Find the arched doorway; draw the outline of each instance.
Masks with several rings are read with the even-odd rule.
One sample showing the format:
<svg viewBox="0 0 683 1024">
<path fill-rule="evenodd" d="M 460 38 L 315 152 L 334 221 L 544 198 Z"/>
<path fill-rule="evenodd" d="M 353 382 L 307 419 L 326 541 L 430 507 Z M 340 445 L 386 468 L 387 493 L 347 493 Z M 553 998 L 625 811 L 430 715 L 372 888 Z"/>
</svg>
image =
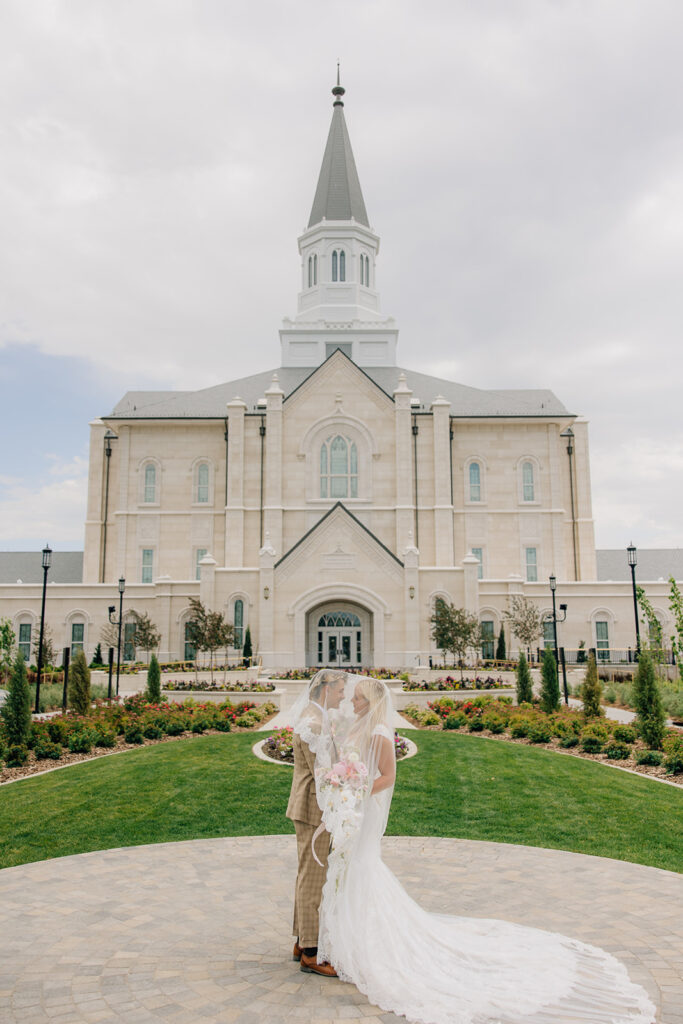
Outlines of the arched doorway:
<svg viewBox="0 0 683 1024">
<path fill-rule="evenodd" d="M 371 664 L 371 633 L 372 615 L 365 609 L 349 602 L 339 601 L 326 603 L 310 611 L 307 617 L 307 665 L 317 667 L 336 667 L 350 669 L 358 669 L 363 665 Z"/>
</svg>

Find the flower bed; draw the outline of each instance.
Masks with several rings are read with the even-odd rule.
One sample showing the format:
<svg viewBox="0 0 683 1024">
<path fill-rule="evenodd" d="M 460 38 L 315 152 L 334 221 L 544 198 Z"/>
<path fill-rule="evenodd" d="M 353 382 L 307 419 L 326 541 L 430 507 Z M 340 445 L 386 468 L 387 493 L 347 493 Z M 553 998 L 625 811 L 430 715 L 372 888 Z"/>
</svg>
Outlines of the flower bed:
<svg viewBox="0 0 683 1024">
<path fill-rule="evenodd" d="M 224 683 L 218 683 L 207 680 L 192 681 L 178 680 L 164 680 L 162 686 L 164 690 L 176 692 L 186 691 L 203 692 L 272 692 L 275 688 L 275 684 L 270 682 L 262 683 L 251 681 Z"/>
<path fill-rule="evenodd" d="M 482 696 L 463 702 L 444 697 L 431 701 L 425 709 L 415 704 L 407 706 L 402 713 L 410 722 L 419 728 L 437 730 L 461 730 L 512 742 L 532 744 L 594 760 L 613 763 L 640 773 L 667 779 L 683 786 L 683 734 L 678 730 L 668 729 L 661 750 L 650 750 L 639 737 L 635 725 L 627 725 L 606 718 L 586 719 L 582 712 L 564 708 L 549 715 L 530 703 L 513 707 L 511 698 Z"/>
<path fill-rule="evenodd" d="M 500 676 L 496 678 L 489 676 L 462 679 L 448 675 L 431 681 L 421 680 L 411 680 L 404 677 L 402 689 L 406 691 L 442 691 L 465 690 L 486 690 L 504 688 L 512 688 L 513 683 L 506 683 Z"/>
<path fill-rule="evenodd" d="M 0 735 L 0 783 L 49 769 L 120 750 L 175 738 L 187 738 L 209 732 L 252 731 L 277 713 L 277 707 L 270 702 L 259 705 L 246 701 L 234 704 L 227 700 L 221 703 L 197 703 L 190 699 L 181 703 L 149 704 L 141 693 L 121 701 L 97 701 L 87 716 L 81 716 L 71 713 L 57 715 L 46 721 L 32 722 L 30 739 L 28 747 L 8 747 Z"/>
<path fill-rule="evenodd" d="M 293 730 L 291 726 L 287 726 L 274 733 L 263 742 L 262 749 L 263 753 L 274 760 L 290 764 L 294 764 L 293 741 Z M 397 761 L 407 756 L 409 752 L 408 742 L 395 732 L 394 737 L 395 750 Z"/>
<path fill-rule="evenodd" d="M 278 680 L 310 680 L 321 668 L 309 667 L 307 668 L 292 669 L 282 672 L 271 672 L 268 678 Z M 339 671 L 347 671 L 353 674 L 358 674 L 384 680 L 397 678 L 395 671 L 385 668 L 345 668 L 342 666 Z"/>
</svg>

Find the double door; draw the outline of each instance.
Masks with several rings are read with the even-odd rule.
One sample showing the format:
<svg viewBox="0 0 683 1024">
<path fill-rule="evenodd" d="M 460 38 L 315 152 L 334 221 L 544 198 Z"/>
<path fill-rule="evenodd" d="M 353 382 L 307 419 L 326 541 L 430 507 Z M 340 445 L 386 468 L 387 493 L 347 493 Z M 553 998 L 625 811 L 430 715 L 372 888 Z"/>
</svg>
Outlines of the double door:
<svg viewBox="0 0 683 1024">
<path fill-rule="evenodd" d="M 360 667 L 362 659 L 362 638 L 360 629 L 352 628 L 328 628 L 318 630 L 318 664 L 322 666 L 329 666 L 345 668 Z"/>
</svg>

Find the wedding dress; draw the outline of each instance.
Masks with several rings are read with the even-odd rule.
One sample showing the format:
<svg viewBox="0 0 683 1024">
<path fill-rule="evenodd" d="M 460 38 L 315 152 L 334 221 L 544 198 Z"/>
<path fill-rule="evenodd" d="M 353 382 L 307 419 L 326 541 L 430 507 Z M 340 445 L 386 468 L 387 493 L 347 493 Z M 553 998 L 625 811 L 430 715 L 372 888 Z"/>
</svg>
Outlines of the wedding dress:
<svg viewBox="0 0 683 1024">
<path fill-rule="evenodd" d="M 450 916 L 426 912 L 407 893 L 382 860 L 380 842 L 386 826 L 394 786 L 370 796 L 373 783 L 379 776 L 379 751 L 389 740 L 393 757 L 393 711 L 388 687 L 374 679 L 346 674 L 344 699 L 338 708 L 327 708 L 319 701 L 311 705 L 307 693 L 297 702 L 294 728 L 316 754 L 316 789 L 325 827 L 333 840 L 320 910 L 319 959 L 331 962 L 342 980 L 352 982 L 375 1005 L 421 1024 L 654 1024 L 656 1011 L 645 991 L 630 981 L 624 966 L 611 955 L 595 947 L 561 935 L 498 920 Z M 366 695 L 363 707 L 359 694 L 364 688 Z"/>
</svg>

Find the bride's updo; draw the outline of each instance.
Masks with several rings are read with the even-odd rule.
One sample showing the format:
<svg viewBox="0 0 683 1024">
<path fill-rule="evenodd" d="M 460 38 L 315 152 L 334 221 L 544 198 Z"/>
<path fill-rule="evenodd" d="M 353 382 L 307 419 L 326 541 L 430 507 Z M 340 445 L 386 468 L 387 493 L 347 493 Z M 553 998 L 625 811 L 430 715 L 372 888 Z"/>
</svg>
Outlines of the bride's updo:
<svg viewBox="0 0 683 1024">
<path fill-rule="evenodd" d="M 363 677 L 356 683 L 356 690 L 368 703 L 368 709 L 363 718 L 364 731 L 367 730 L 367 734 L 371 735 L 376 727 L 381 724 L 388 726 L 390 717 L 389 704 L 388 700 L 389 694 L 386 685 L 380 680 L 370 677 Z"/>
</svg>

